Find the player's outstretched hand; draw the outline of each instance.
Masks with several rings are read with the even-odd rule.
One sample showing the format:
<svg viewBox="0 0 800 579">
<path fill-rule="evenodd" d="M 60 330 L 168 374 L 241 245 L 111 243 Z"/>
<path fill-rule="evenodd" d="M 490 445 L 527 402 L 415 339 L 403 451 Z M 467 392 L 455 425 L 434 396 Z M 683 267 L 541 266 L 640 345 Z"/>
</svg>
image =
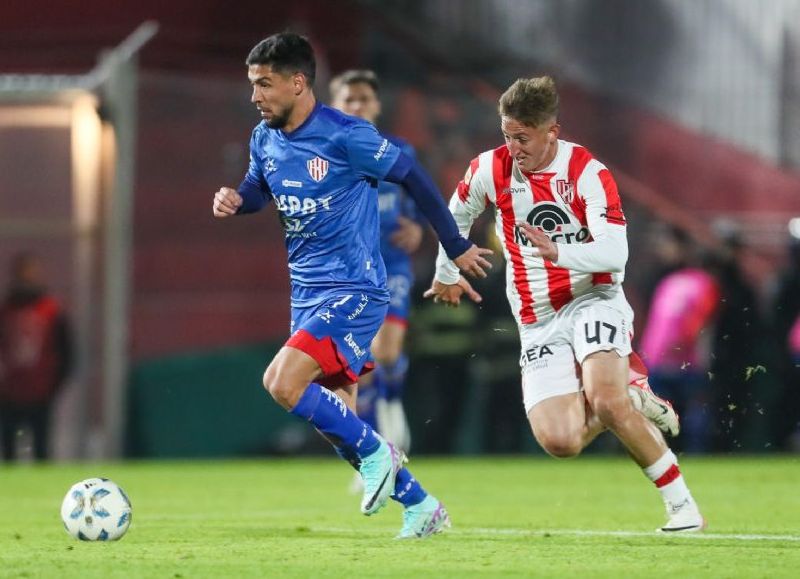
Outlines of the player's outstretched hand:
<svg viewBox="0 0 800 579">
<path fill-rule="evenodd" d="M 235 215 L 237 211 L 243 202 L 241 195 L 234 189 L 227 187 L 223 187 L 214 195 L 213 208 L 213 215 L 218 218 L 223 218 Z"/>
<path fill-rule="evenodd" d="M 485 278 L 487 275 L 485 269 L 492 269 L 492 264 L 482 256 L 493 255 L 492 249 L 481 248 L 473 244 L 468 250 L 453 260 L 461 271 L 480 278 Z"/>
<path fill-rule="evenodd" d="M 552 262 L 556 262 L 558 258 L 558 249 L 557 244 L 552 241 L 547 234 L 539 228 L 535 227 L 524 221 L 520 221 L 516 223 L 524 236 L 538 249 L 539 256 Z"/>
<path fill-rule="evenodd" d="M 418 223 L 411 219 L 399 215 L 398 220 L 399 227 L 391 236 L 391 242 L 397 247 L 408 253 L 413 253 L 418 249 L 421 243 L 423 235 L 423 229 Z"/>
<path fill-rule="evenodd" d="M 423 298 L 433 298 L 434 303 L 441 302 L 450 307 L 459 307 L 462 294 L 465 294 L 476 303 L 482 302 L 482 296 L 476 291 L 472 287 L 462 275 L 456 284 L 445 284 L 434 280 L 430 288 L 423 293 Z"/>
</svg>

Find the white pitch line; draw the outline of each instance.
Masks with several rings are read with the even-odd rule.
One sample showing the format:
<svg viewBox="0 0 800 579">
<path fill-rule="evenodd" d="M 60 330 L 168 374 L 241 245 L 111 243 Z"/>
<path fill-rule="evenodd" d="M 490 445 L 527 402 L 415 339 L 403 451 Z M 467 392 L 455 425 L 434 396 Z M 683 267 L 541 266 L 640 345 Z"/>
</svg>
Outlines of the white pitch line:
<svg viewBox="0 0 800 579">
<path fill-rule="evenodd" d="M 698 533 L 664 533 L 637 531 L 584 530 L 576 529 L 526 529 L 504 528 L 456 528 L 446 530 L 445 534 L 470 535 L 474 536 L 489 535 L 527 536 L 533 537 L 558 536 L 570 536 L 640 538 L 677 538 L 683 540 L 697 540 L 722 541 L 726 540 L 747 541 L 800 542 L 800 535 L 733 534 L 704 532 Z M 310 531 L 332 532 L 339 533 L 358 533 L 363 531 L 354 528 L 324 527 L 311 526 Z"/>
<path fill-rule="evenodd" d="M 478 535 L 490 534 L 501 535 L 536 536 L 554 535 L 563 536 L 631 537 L 649 537 L 709 540 L 769 541 L 800 542 L 800 535 L 733 534 L 700 532 L 696 533 L 664 533 L 637 531 L 580 530 L 576 529 L 535 529 L 529 530 L 525 529 L 481 528 L 467 528 L 465 529 L 454 529 L 449 531 L 457 534 Z"/>
</svg>

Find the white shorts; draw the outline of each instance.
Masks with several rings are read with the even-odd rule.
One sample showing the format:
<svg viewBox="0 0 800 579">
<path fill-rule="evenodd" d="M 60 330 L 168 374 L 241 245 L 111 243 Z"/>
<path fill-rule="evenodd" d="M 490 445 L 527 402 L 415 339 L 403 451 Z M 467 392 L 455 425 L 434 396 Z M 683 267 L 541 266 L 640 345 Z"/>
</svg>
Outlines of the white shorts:
<svg viewBox="0 0 800 579">
<path fill-rule="evenodd" d="M 586 357 L 595 352 L 615 350 L 622 357 L 630 355 L 633 323 L 633 312 L 621 289 L 613 294 L 594 294 L 580 297 L 563 308 L 551 319 L 533 325 L 520 325 L 522 382 L 523 398 L 526 414 L 538 403 L 550 397 L 578 392 L 582 389 L 577 367 Z"/>
</svg>

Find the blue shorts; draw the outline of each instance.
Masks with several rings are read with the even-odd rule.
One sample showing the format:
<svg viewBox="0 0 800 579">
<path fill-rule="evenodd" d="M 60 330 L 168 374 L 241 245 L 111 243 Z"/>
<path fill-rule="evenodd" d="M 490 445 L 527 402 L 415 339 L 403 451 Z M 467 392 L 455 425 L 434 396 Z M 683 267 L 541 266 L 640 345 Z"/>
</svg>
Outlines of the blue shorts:
<svg viewBox="0 0 800 579">
<path fill-rule="evenodd" d="M 395 272 L 387 271 L 387 284 L 390 295 L 389 307 L 386 317 L 389 320 L 406 325 L 408 322 L 410 306 L 410 294 L 413 283 L 413 278 L 410 272 Z"/>
<path fill-rule="evenodd" d="M 323 372 L 323 377 L 315 381 L 331 389 L 356 383 L 359 376 L 372 370 L 374 363 L 370 350 L 371 343 L 386 317 L 387 305 L 384 297 L 366 293 L 345 293 L 340 295 L 335 295 L 314 306 L 304 308 L 292 307 L 292 335 L 284 345 L 301 350 L 316 360 Z"/>
</svg>

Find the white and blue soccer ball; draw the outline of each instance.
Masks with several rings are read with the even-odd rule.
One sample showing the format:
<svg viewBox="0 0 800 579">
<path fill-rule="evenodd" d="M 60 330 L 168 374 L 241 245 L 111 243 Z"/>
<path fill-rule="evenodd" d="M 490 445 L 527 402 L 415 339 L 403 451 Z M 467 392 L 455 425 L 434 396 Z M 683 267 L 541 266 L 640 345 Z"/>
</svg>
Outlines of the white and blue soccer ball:
<svg viewBox="0 0 800 579">
<path fill-rule="evenodd" d="M 131 520 L 132 512 L 130 500 L 124 491 L 111 480 L 104 478 L 88 478 L 73 485 L 66 494 L 61 507 L 61 515 L 66 531 L 75 538 L 86 541 L 111 541 L 120 539 L 128 530 Z"/>
</svg>

